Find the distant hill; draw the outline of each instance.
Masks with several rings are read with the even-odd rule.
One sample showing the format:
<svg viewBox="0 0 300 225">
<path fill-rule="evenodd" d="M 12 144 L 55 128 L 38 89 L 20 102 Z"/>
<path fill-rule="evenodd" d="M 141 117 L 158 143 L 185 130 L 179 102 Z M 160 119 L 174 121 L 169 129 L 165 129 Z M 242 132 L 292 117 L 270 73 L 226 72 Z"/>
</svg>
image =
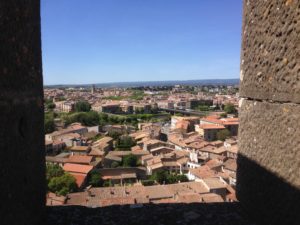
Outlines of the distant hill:
<svg viewBox="0 0 300 225">
<path fill-rule="evenodd" d="M 239 83 L 239 79 L 211 79 L 207 80 L 185 80 L 163 81 L 148 81 L 126 82 L 116 82 L 106 83 L 88 84 L 74 85 L 70 84 L 58 85 L 45 85 L 44 87 L 48 88 L 52 88 L 73 87 L 89 87 L 93 85 L 95 85 L 95 87 L 103 88 L 112 87 L 117 87 L 126 88 L 131 87 L 152 86 L 164 86 L 185 85 L 191 85 L 195 86 L 210 85 L 238 85 Z"/>
</svg>

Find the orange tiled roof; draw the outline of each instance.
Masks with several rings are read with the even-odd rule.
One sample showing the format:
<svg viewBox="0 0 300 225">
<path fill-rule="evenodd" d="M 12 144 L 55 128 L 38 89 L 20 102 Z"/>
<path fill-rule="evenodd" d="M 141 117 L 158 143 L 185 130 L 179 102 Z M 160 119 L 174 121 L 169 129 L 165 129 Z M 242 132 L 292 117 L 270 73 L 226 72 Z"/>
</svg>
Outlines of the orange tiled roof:
<svg viewBox="0 0 300 225">
<path fill-rule="evenodd" d="M 222 125 L 210 124 L 201 124 L 200 127 L 202 129 L 224 129 L 226 128 Z"/>
<path fill-rule="evenodd" d="M 74 155 L 72 156 L 71 156 L 68 158 L 66 162 L 71 163 L 87 164 L 90 164 L 93 158 L 92 156 L 84 156 L 78 155 Z"/>
<path fill-rule="evenodd" d="M 77 186 L 80 187 L 81 187 L 85 180 L 87 176 L 87 174 L 72 173 L 69 173 L 75 178 Z"/>
<path fill-rule="evenodd" d="M 67 163 L 63 166 L 63 170 L 71 173 L 77 173 L 88 174 L 93 168 L 93 166 L 87 165 L 83 165 L 70 163 Z"/>
</svg>

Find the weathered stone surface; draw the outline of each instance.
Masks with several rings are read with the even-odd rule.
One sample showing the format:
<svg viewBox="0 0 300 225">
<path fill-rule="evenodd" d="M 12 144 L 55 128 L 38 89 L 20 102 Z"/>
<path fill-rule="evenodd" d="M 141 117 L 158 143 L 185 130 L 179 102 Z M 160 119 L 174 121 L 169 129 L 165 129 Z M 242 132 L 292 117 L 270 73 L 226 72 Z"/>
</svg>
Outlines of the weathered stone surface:
<svg viewBox="0 0 300 225">
<path fill-rule="evenodd" d="M 41 224 L 45 201 L 44 145 L 43 128 L 43 91 L 41 57 L 40 14 L 40 4 L 39 0 L 0 0 L 0 7 L 0 103 L 0 175 L 1 179 L 0 192 L 1 205 L 0 203 L 1 220 L 0 224 L 5 225 L 17 224 L 20 225 L 30 225 Z"/>
<path fill-rule="evenodd" d="M 249 213 L 266 224 L 299 224 L 300 218 L 299 212 L 300 192 L 300 129 L 299 125 L 300 117 L 300 105 L 289 103 L 284 104 L 243 100 L 241 105 L 240 116 L 239 139 L 239 151 L 237 177 L 237 196 L 241 203 Z"/>
<path fill-rule="evenodd" d="M 267 1 L 255 0 L 244 0 L 243 38 L 242 42 L 241 65 L 241 85 L 240 96 L 255 99 L 300 103 L 300 10 L 300 0 L 271 0 Z"/>
<path fill-rule="evenodd" d="M 200 225 L 254 225 L 243 212 L 238 203 L 223 203 L 205 204 L 202 203 L 198 204 L 158 204 L 160 205 L 150 204 L 146 205 L 140 208 L 132 208 L 129 206 L 115 206 L 100 208 L 89 208 L 77 206 L 57 207 L 48 207 L 47 212 L 47 225 L 63 225 L 67 224 L 78 225 L 86 224 L 91 225 L 97 225 L 101 224 L 106 225 L 122 224 L 139 225 L 150 225 L 155 224 L 159 225 L 172 224 L 191 225 L 195 224 Z"/>
</svg>

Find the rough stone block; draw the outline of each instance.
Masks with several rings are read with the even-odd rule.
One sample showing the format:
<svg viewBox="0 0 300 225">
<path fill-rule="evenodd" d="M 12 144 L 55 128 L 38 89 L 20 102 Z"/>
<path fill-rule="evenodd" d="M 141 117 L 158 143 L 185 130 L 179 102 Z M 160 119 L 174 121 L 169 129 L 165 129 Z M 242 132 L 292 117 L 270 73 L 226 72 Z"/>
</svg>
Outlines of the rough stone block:
<svg viewBox="0 0 300 225">
<path fill-rule="evenodd" d="M 244 0 L 243 38 L 242 43 L 240 80 L 241 78 L 241 87 L 240 96 L 255 99 L 300 103 L 300 10 L 300 0 L 283 0 L 279 1 L 275 0 L 268 1 L 254 0 Z"/>
<path fill-rule="evenodd" d="M 40 0 L 0 0 L 0 7 L 0 107 L 0 175 L 1 179 L 0 192 L 0 199 L 1 225 L 10 225 L 14 224 L 23 225 L 35 225 L 42 224 L 45 207 L 45 169 L 43 119 L 43 92 L 42 71 L 41 48 L 40 21 Z"/>
<path fill-rule="evenodd" d="M 275 103 L 246 100 L 242 100 L 240 114 L 239 141 L 239 151 L 237 177 L 237 196 L 241 203 L 246 209 L 249 212 L 265 224 L 299 224 L 300 180 L 300 129 L 299 125 L 300 117 L 300 105 L 289 103 Z"/>
</svg>

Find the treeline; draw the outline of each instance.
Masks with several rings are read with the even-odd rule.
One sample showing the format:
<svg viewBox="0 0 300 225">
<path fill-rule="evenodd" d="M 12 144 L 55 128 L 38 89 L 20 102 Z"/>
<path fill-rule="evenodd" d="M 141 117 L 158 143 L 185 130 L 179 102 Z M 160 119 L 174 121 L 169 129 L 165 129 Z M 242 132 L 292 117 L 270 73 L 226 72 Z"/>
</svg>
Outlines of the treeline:
<svg viewBox="0 0 300 225">
<path fill-rule="evenodd" d="M 85 126 L 94 126 L 99 125 L 101 126 L 110 124 L 111 125 L 125 124 L 135 126 L 140 122 L 156 122 L 162 119 L 156 118 L 161 114 L 143 114 L 121 115 L 115 115 L 102 113 L 98 113 L 94 111 L 90 111 L 86 112 L 62 113 L 46 112 L 45 115 L 44 125 L 45 129 L 45 133 L 52 133 L 55 129 L 55 119 L 59 119 L 63 121 L 66 126 L 72 123 L 79 122 Z M 162 114 L 166 117 L 164 120 L 169 120 L 169 115 Z"/>
</svg>

